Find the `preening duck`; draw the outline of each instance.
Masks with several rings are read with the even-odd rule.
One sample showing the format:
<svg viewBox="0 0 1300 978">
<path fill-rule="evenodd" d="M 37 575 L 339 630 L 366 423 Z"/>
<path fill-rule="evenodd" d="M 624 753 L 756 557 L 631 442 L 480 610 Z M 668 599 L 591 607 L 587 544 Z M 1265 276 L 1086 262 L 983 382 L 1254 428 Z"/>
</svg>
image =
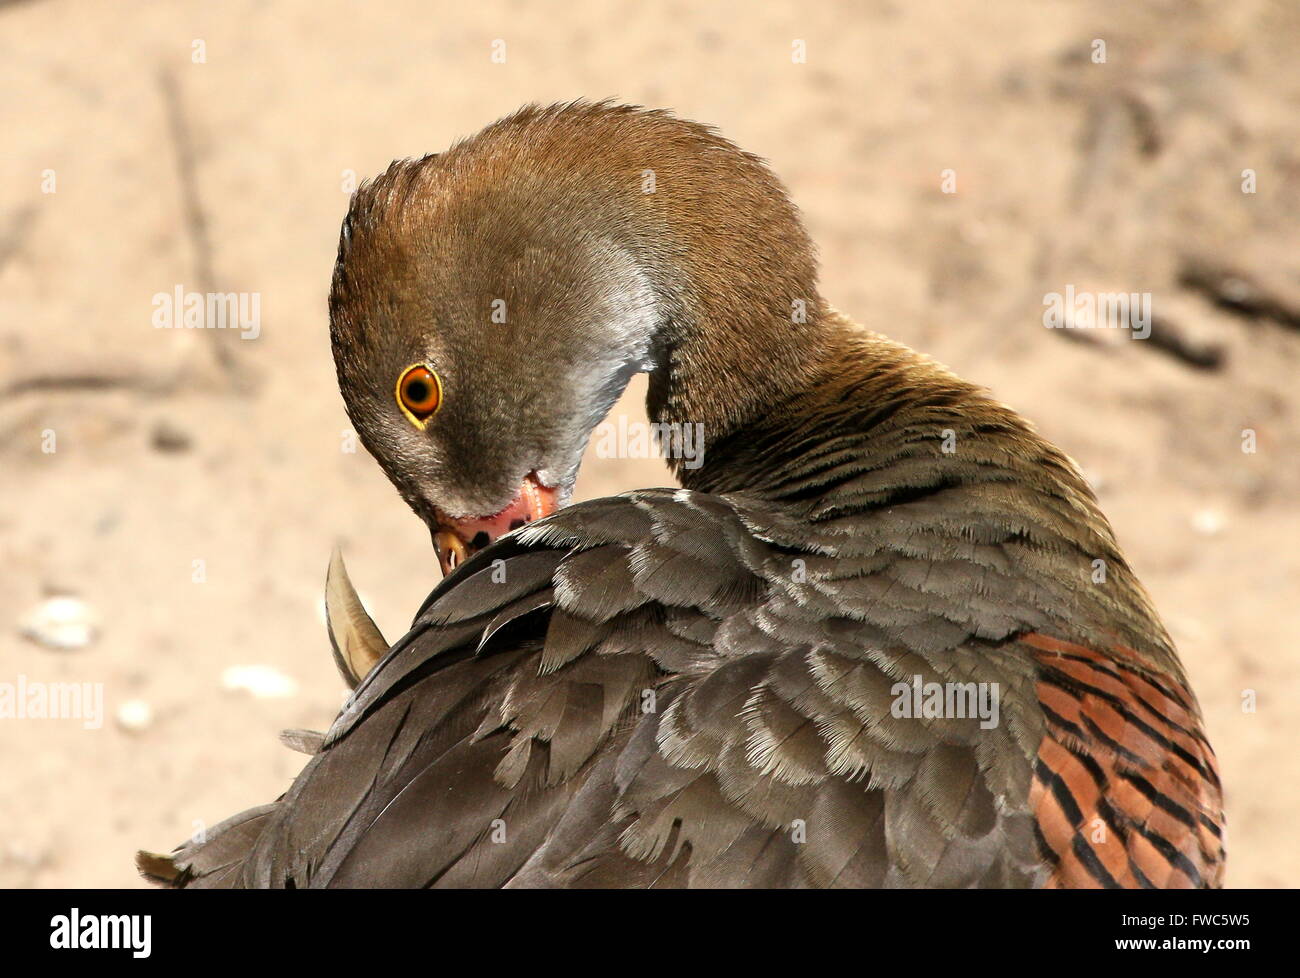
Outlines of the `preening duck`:
<svg viewBox="0 0 1300 978">
<path fill-rule="evenodd" d="M 1077 467 L 1014 412 L 921 354 L 854 324 L 819 296 L 814 248 L 785 190 L 766 165 L 705 126 L 636 107 L 583 103 L 523 109 L 441 154 L 397 163 L 355 193 L 343 226 L 330 299 L 331 336 L 343 399 L 363 442 L 431 532 L 446 574 L 403 637 L 388 648 L 335 564 L 328 589 L 336 656 L 355 693 L 323 738 L 290 738 L 314 754 L 286 794 L 165 857 L 141 854 L 142 871 L 168 885 L 239 887 L 539 887 L 1220 886 L 1224 862 L 1220 783 L 1197 705 L 1172 644 Z M 664 431 L 702 425 L 702 465 L 669 459 L 680 485 L 567 505 L 584 445 L 635 372 L 649 372 L 648 414 Z"/>
</svg>

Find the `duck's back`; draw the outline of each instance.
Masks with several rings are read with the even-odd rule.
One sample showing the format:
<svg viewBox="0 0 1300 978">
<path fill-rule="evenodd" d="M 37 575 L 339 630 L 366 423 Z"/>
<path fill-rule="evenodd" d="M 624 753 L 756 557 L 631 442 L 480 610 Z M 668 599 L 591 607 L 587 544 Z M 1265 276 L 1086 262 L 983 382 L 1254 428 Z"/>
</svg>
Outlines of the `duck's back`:
<svg viewBox="0 0 1300 978">
<path fill-rule="evenodd" d="M 301 886 L 1213 886 L 1222 882 L 1222 815 L 1214 758 L 1175 654 L 1075 467 L 1007 409 L 890 343 L 891 357 L 874 347 L 868 371 L 849 370 L 798 403 L 779 404 L 741 439 L 711 446 L 710 472 L 753 481 L 750 492 L 682 471 L 689 489 L 648 491 L 575 505 L 481 552 L 433 593 L 411 631 L 369 676 L 288 795 L 174 860 L 189 885 Z"/>
</svg>

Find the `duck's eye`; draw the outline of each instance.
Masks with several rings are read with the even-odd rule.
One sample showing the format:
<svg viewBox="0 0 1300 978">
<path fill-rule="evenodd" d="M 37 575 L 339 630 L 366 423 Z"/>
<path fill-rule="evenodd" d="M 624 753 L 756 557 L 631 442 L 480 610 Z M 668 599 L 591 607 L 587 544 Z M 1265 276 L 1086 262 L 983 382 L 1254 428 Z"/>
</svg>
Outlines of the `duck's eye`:
<svg viewBox="0 0 1300 978">
<path fill-rule="evenodd" d="M 396 390 L 396 397 L 399 405 L 408 418 L 419 427 L 423 428 L 441 404 L 441 384 L 437 374 L 424 364 L 416 364 L 407 368 L 399 378 Z"/>
</svg>

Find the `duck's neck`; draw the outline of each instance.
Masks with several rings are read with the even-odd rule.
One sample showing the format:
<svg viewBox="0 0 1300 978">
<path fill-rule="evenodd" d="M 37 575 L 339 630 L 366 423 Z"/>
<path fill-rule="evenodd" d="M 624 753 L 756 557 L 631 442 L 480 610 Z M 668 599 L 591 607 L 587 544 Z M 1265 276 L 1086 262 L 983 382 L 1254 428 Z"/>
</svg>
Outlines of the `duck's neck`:
<svg viewBox="0 0 1300 978">
<path fill-rule="evenodd" d="M 623 241 L 626 250 L 651 284 L 656 300 L 647 406 L 652 419 L 662 424 L 702 426 L 706 439 L 717 441 L 741 430 L 779 403 L 815 383 L 839 340 L 841 327 L 818 293 L 813 247 L 792 205 L 767 171 L 746 158 L 750 182 L 738 185 L 752 194 L 729 214 L 726 203 L 739 192 L 711 186 L 694 213 L 683 214 L 683 199 L 641 199 L 634 233 Z"/>
<path fill-rule="evenodd" d="M 707 443 L 719 443 L 747 429 L 771 413 L 772 408 L 817 385 L 838 341 L 835 330 L 824 328 L 825 310 L 816 294 L 804 299 L 775 298 L 770 306 L 755 308 L 685 310 L 664 316 L 656 333 L 647 397 L 647 409 L 652 421 L 671 430 L 687 427 L 700 433 Z M 797 324 L 789 321 L 791 305 L 796 308 Z"/>
<path fill-rule="evenodd" d="M 1082 497 L 1091 495 L 1072 465 L 1014 412 L 928 358 L 882 336 L 866 331 L 831 309 L 819 318 L 816 340 L 792 369 L 776 355 L 755 367 L 758 377 L 749 381 L 763 396 L 747 403 L 748 417 L 738 426 L 705 427 L 703 460 L 669 460 L 684 487 L 708 492 L 739 492 L 776 501 L 810 501 L 834 497 L 839 479 L 900 464 L 897 490 L 908 491 L 907 480 L 936 485 L 985 476 L 991 459 L 1011 472 L 1029 472 L 1051 457 L 1051 474 Z M 699 413 L 714 419 L 725 417 L 736 402 L 734 387 L 725 385 Z M 652 389 L 651 414 L 660 422 L 678 420 L 671 411 L 656 410 Z M 669 394 L 664 404 L 681 403 Z"/>
</svg>

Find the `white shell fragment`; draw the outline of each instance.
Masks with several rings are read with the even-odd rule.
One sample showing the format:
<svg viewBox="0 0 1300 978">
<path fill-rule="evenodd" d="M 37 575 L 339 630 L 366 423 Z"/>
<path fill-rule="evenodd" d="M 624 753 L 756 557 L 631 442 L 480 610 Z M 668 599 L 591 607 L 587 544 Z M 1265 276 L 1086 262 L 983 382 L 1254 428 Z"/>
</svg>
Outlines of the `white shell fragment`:
<svg viewBox="0 0 1300 978">
<path fill-rule="evenodd" d="M 1193 528 L 1202 535 L 1211 536 L 1219 534 L 1224 528 L 1226 522 L 1222 513 L 1213 509 L 1202 509 L 1194 514 L 1192 521 Z"/>
<path fill-rule="evenodd" d="M 64 595 L 47 598 L 25 615 L 20 622 L 20 631 L 23 636 L 48 648 L 63 650 L 74 650 L 85 648 L 98 636 L 98 618 L 89 606 L 79 598 Z"/>
<path fill-rule="evenodd" d="M 140 699 L 133 699 L 122 702 L 118 707 L 116 713 L 116 721 L 119 727 L 126 731 L 134 733 L 144 731 L 152 725 L 154 717 L 153 708 L 147 701 Z"/>
<path fill-rule="evenodd" d="M 246 692 L 257 698 L 282 698 L 294 695 L 298 690 L 298 683 L 293 678 L 271 666 L 260 665 L 238 665 L 229 667 L 223 671 L 221 680 L 223 688 L 229 691 Z"/>
</svg>

